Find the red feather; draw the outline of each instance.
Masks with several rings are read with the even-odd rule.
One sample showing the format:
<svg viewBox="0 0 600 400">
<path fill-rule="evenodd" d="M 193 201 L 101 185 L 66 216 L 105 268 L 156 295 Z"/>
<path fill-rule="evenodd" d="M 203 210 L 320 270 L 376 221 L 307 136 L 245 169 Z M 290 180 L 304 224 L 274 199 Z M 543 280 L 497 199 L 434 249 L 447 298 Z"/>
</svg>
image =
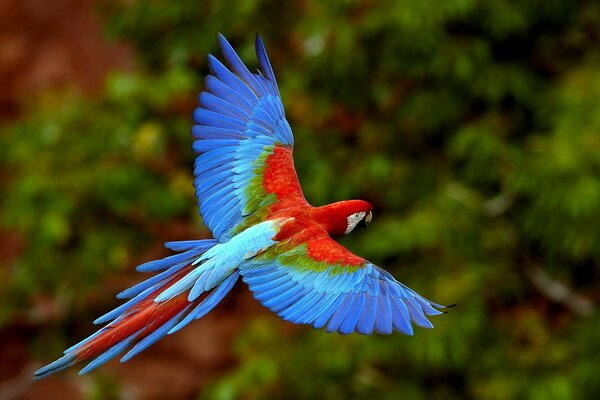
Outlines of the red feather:
<svg viewBox="0 0 600 400">
<path fill-rule="evenodd" d="M 174 284 L 182 277 L 191 271 L 192 267 L 190 266 L 184 268 L 173 276 L 170 282 L 127 311 L 125 317 L 117 322 L 109 324 L 101 334 L 82 346 L 82 347 L 76 350 L 77 356 L 77 362 L 83 361 L 101 354 L 116 344 L 144 328 L 147 328 L 137 336 L 135 340 L 141 340 L 159 328 L 180 312 L 191 303 L 187 301 L 188 291 L 184 292 L 168 301 L 159 303 L 154 302 L 155 298 L 166 289 Z M 202 300 L 198 299 L 193 304 L 199 303 Z"/>
<path fill-rule="evenodd" d="M 302 191 L 294 166 L 293 161 L 292 148 L 284 146 L 275 146 L 272 154 L 266 158 L 262 181 L 263 187 L 267 194 L 275 194 L 278 200 L 277 208 L 281 208 L 288 204 L 293 204 L 306 203 Z"/>
</svg>

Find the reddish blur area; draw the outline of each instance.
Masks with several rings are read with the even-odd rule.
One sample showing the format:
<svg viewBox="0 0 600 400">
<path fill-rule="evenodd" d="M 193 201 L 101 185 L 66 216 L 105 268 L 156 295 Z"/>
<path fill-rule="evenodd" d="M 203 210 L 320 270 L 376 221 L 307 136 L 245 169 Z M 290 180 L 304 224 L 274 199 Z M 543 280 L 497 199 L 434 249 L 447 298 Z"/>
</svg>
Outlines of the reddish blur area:
<svg viewBox="0 0 600 400">
<path fill-rule="evenodd" d="M 107 72 L 116 69 L 132 69 L 133 56 L 127 42 L 110 40 L 103 34 L 99 17 L 94 13 L 92 1 L 72 0 L 40 1 L 34 0 L 2 0 L 0 4 L 0 109 L 1 124 L 7 124 L 28 114 L 28 100 L 54 91 L 75 90 L 90 98 L 102 95 Z M 151 350 L 131 361 L 125 366 L 115 363 L 105 367 L 110 373 L 104 373 L 107 386 L 118 384 L 113 393 L 125 393 L 128 398 L 143 399 L 176 399 L 193 398 L 204 382 L 231 368 L 234 362 L 230 349 L 233 337 L 247 315 L 259 312 L 260 308 L 246 290 L 234 290 L 221 306 L 218 313 L 213 313 L 187 329 L 175 339 L 163 340 Z M 32 371 L 44 363 L 53 360 L 33 357 L 31 350 L 33 340 L 44 336 L 42 325 L 55 327 L 71 317 L 61 314 L 60 305 L 46 295 L 35 297 L 32 308 L 2 327 L 0 331 L 0 399 L 61 399 L 104 398 L 94 394 L 94 388 L 86 377 L 80 378 L 72 373 L 60 374 L 38 381 L 32 381 Z M 117 304 L 112 295 L 137 281 L 131 267 L 103 289 L 96 292 L 94 299 L 84 302 L 97 312 Z M 0 256 L 7 267 L 25 251 L 25 239 L 17 233 L 6 230 L 0 233 Z M 81 339 L 93 332 L 91 322 L 87 320 L 64 328 L 76 330 L 69 337 L 77 336 Z M 193 236 L 192 227 L 174 227 L 187 233 Z M 159 258 L 165 251 L 151 250 Z M 54 351 L 52 355 L 58 358 L 61 353 Z M 43 339 L 36 344 L 44 346 Z"/>
<path fill-rule="evenodd" d="M 9 119 L 17 116 L 28 96 L 35 95 L 47 90 L 67 86 L 74 86 L 87 93 L 97 93 L 103 87 L 106 71 L 115 68 L 122 68 L 131 64 L 131 55 L 124 43 L 107 42 L 102 33 L 98 19 L 91 11 L 92 0 L 60 0 L 49 2 L 34 0 L 5 0 L 0 3 L 0 80 L 2 84 L 0 95 L 0 114 L 3 119 Z"/>
</svg>

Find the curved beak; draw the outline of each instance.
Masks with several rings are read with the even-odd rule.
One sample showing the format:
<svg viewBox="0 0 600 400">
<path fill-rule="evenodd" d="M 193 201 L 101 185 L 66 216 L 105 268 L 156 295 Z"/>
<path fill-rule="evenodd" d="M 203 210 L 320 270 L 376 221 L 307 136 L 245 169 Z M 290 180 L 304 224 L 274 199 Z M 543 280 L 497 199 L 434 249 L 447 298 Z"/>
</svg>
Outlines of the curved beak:
<svg viewBox="0 0 600 400">
<path fill-rule="evenodd" d="M 372 213 L 370 210 L 366 215 L 364 219 L 365 223 L 365 225 L 371 224 L 370 223 L 372 220 Z"/>
</svg>

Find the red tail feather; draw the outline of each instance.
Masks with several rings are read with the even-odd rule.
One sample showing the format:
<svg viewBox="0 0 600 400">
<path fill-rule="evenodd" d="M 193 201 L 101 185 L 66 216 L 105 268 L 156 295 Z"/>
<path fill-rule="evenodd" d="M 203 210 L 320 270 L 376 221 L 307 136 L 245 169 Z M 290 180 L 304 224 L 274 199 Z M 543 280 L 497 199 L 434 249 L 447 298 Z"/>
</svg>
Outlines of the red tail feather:
<svg viewBox="0 0 600 400">
<path fill-rule="evenodd" d="M 170 281 L 139 303 L 135 305 L 116 321 L 111 323 L 105 327 L 103 332 L 93 339 L 83 345 L 74 352 L 77 354 L 77 363 L 82 361 L 98 356 L 116 344 L 127 338 L 133 334 L 143 329 L 136 337 L 136 340 L 140 340 L 149 335 L 179 313 L 190 304 L 187 299 L 189 290 L 165 302 L 156 303 L 154 300 L 159 294 L 174 284 L 182 277 L 189 273 L 193 267 L 189 266 L 176 273 Z M 198 299 L 192 303 L 196 304 L 202 299 Z"/>
</svg>

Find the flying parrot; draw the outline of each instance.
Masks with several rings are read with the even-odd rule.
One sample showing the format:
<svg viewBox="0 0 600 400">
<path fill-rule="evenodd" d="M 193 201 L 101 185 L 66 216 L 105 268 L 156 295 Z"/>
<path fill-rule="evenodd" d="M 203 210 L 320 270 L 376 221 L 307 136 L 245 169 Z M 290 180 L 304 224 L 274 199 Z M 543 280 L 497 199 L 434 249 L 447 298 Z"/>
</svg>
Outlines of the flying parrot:
<svg viewBox="0 0 600 400">
<path fill-rule="evenodd" d="M 368 225 L 372 218 L 372 205 L 362 200 L 342 201 L 319 207 L 311 206 L 304 197 L 293 164 L 293 135 L 286 118 L 275 76 L 260 36 L 256 36 L 256 54 L 260 68 L 255 74 L 250 72 L 222 34 L 218 39 L 226 65 L 211 55 L 207 56 L 210 72 L 205 81 L 206 90 L 199 94 L 199 106 L 194 110 L 193 149 L 198 154 L 194 166 L 194 184 L 203 222 L 212 231 L 213 239 L 166 242 L 165 246 L 178 254 L 139 265 L 137 271 L 155 273 L 151 277 L 118 294 L 116 298 L 129 300 L 93 322 L 106 325 L 91 336 L 66 350 L 61 358 L 35 372 L 35 378 L 41 378 L 80 362 L 94 358 L 79 374 L 85 374 L 123 352 L 121 362 L 127 361 L 160 339 L 181 329 L 194 320 L 203 317 L 221 301 L 241 277 L 257 300 L 285 320 L 343 334 L 357 333 L 366 335 L 376 332 L 387 335 L 395 331 L 413 335 L 412 323 L 420 327 L 433 328 L 427 316 L 441 314 L 444 307 L 425 298 L 398 281 L 388 272 L 351 252 L 334 240 Z"/>
</svg>

